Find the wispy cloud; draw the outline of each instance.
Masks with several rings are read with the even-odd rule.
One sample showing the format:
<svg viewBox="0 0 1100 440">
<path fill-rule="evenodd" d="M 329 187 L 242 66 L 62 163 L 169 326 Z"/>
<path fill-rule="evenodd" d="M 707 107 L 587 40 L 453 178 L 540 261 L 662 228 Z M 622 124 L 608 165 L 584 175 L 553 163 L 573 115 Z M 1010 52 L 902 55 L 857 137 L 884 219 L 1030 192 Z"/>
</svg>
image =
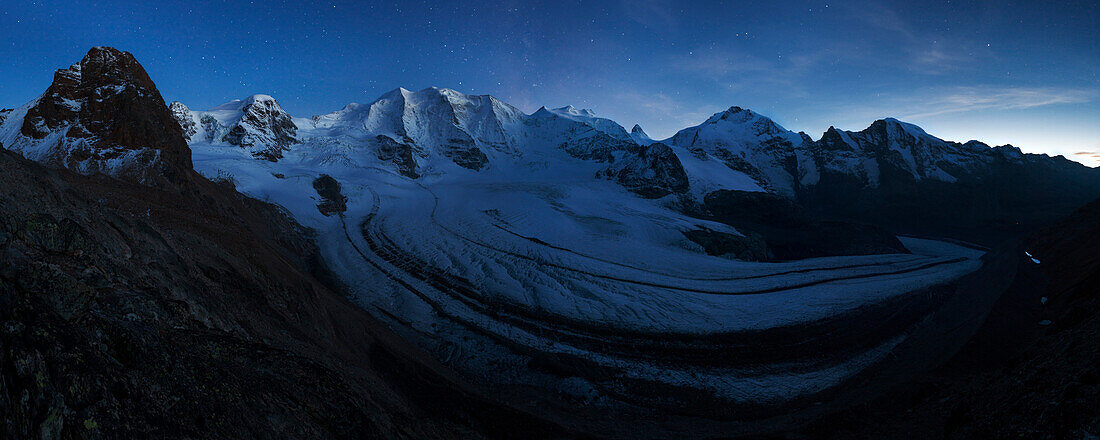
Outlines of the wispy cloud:
<svg viewBox="0 0 1100 440">
<path fill-rule="evenodd" d="M 1100 144 L 1092 151 L 1084 151 L 1073 153 L 1073 159 L 1090 166 L 1096 167 L 1100 167 Z"/>
<path fill-rule="evenodd" d="M 1010 87 L 1006 88 L 980 87 L 958 87 L 929 93 L 923 97 L 908 97 L 902 98 L 910 103 L 899 115 L 903 117 L 918 118 L 954 113 L 984 110 L 1014 110 L 1061 104 L 1085 103 L 1097 98 L 1097 91 L 1084 89 Z"/>
<path fill-rule="evenodd" d="M 1063 88 L 1049 87 L 1013 87 L 970 86 L 966 87 L 940 87 L 920 88 L 909 91 L 877 95 L 868 102 L 850 105 L 845 113 L 851 117 L 864 119 L 890 116 L 905 119 L 919 119 L 942 115 L 982 111 L 996 111 L 1019 110 L 1056 105 L 1088 103 L 1100 98 L 1100 89 Z"/>
<path fill-rule="evenodd" d="M 862 3 L 858 5 L 837 5 L 844 8 L 846 14 L 872 27 L 891 32 L 897 36 L 913 42 L 918 39 L 917 33 L 913 29 L 905 20 L 903 16 L 895 10 L 884 5 L 871 3 Z"/>
</svg>

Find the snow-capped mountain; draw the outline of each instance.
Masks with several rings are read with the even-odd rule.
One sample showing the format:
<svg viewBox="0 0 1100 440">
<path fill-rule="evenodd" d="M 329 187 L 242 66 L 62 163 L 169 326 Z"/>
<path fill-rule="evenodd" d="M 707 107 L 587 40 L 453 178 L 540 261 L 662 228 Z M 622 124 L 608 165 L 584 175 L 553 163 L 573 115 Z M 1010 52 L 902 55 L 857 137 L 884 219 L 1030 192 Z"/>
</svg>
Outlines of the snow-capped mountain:
<svg viewBox="0 0 1100 440">
<path fill-rule="evenodd" d="M 242 148 L 257 158 L 276 162 L 290 146 L 299 142 L 297 135 L 297 128 L 292 119 L 271 96 L 256 94 L 241 100 L 234 100 L 218 106 L 207 111 L 192 111 L 185 105 L 179 102 L 173 102 L 170 107 L 173 115 L 184 129 L 185 137 L 190 141 L 202 140 L 208 143 L 222 143 Z"/>
<path fill-rule="evenodd" d="M 241 146 L 256 158 L 276 161 L 291 150 L 315 163 L 367 166 L 386 164 L 402 175 L 415 179 L 426 173 L 446 173 L 453 165 L 473 171 L 483 171 L 499 163 L 501 172 L 531 163 L 556 164 L 564 155 L 600 165 L 590 172 L 593 177 L 614 180 L 630 190 L 650 198 L 687 191 L 687 180 L 676 156 L 665 147 L 644 147 L 637 144 L 626 130 L 611 120 L 597 117 L 591 110 L 578 110 L 572 107 L 541 109 L 529 115 L 489 95 L 466 95 L 449 89 L 429 88 L 415 92 L 400 88 L 387 93 L 368 105 L 352 103 L 337 111 L 308 118 L 290 118 L 269 95 L 255 95 L 247 99 L 234 101 L 204 112 L 191 111 L 183 103 L 173 103 L 171 109 L 192 144 Z"/>
<path fill-rule="evenodd" d="M 506 173 L 537 165 L 560 171 L 578 167 L 561 161 L 561 153 L 598 166 L 589 171 L 592 177 L 614 180 L 633 192 L 652 198 L 682 193 L 697 204 L 715 190 L 767 191 L 794 199 L 835 187 L 834 181 L 856 182 L 857 190 L 876 190 L 887 179 L 903 176 L 912 181 L 953 182 L 990 173 L 994 163 L 1021 163 L 1046 156 L 1025 155 L 1012 146 L 991 148 L 979 142 L 955 143 L 936 138 L 917 126 L 886 118 L 857 133 L 830 128 L 819 140 L 786 129 L 763 115 L 735 106 L 658 143 L 636 125 L 629 132 L 612 120 L 598 117 L 593 111 L 569 106 L 553 109 L 543 107 L 528 115 L 490 95 L 468 95 L 449 89 L 433 87 L 414 92 L 399 87 L 368 104 L 352 103 L 333 113 L 305 118 L 292 118 L 268 95 L 256 95 L 202 112 L 191 111 L 183 103 L 173 103 L 171 109 L 192 144 L 237 146 L 257 158 L 276 161 L 292 151 L 314 163 L 353 166 L 383 165 L 409 178 L 450 173 L 456 167 L 477 172 Z M 828 176 L 826 186 L 819 186 L 823 175 Z"/>
<path fill-rule="evenodd" d="M 732 107 L 727 110 L 715 114 L 699 125 L 681 130 L 665 142 L 672 146 L 681 158 L 689 157 L 684 162 L 690 176 L 694 175 L 693 185 L 705 192 L 716 189 L 742 189 L 749 190 L 761 188 L 787 196 L 793 196 L 799 186 L 817 183 L 817 169 L 807 145 L 808 138 L 783 128 L 768 118 L 746 109 Z M 745 175 L 742 187 L 726 188 L 725 184 L 730 181 L 726 174 Z"/>
<path fill-rule="evenodd" d="M 171 115 L 154 83 L 130 53 L 104 47 L 91 48 L 80 62 L 55 73 L 53 82 L 40 97 L 16 109 L 6 112 L 0 123 L 0 145 L 33 160 L 58 168 L 67 168 L 83 174 L 103 174 L 153 185 L 167 185 L 183 180 L 192 170 L 190 150 L 180 135 L 180 128 Z"/>
</svg>

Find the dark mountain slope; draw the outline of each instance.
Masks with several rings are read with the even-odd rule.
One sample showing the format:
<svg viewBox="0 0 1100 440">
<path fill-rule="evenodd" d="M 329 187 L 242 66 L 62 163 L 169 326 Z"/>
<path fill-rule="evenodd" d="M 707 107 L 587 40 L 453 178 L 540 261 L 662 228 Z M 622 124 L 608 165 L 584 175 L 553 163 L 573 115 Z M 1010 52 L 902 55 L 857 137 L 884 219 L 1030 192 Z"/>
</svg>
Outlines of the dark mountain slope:
<svg viewBox="0 0 1100 440">
<path fill-rule="evenodd" d="M 974 338 L 949 363 L 916 382 L 897 387 L 888 397 L 821 421 L 805 434 L 812 438 L 910 438 L 914 439 L 1025 438 L 1047 439 L 1094 438 L 1100 431 L 1100 347 L 1100 272 L 1100 199 L 1052 226 L 1034 234 L 1002 256 L 1016 261 L 1019 267 L 1014 283 L 1001 297 Z"/>
<path fill-rule="evenodd" d="M 11 438 L 297 438 L 467 438 L 477 431 L 507 435 L 511 426 L 554 431 L 521 415 L 480 401 L 424 356 L 404 344 L 362 310 L 328 288 L 315 248 L 296 225 L 273 207 L 238 195 L 232 188 L 198 180 L 199 195 L 156 190 L 122 182 L 48 170 L 6 152 L 0 155 L 0 254 L 0 437 Z"/>
<path fill-rule="evenodd" d="M 882 226 L 900 233 L 953 237 L 993 246 L 1001 240 L 1023 236 L 1068 215 L 1079 207 L 1100 196 L 1100 169 L 1093 169 L 1059 156 L 1024 154 L 1012 146 L 991 147 L 975 141 L 962 144 L 940 140 L 925 133 L 917 127 L 894 120 L 879 120 L 861 132 L 842 132 L 832 129 L 811 146 L 820 165 L 820 179 L 816 184 L 798 189 L 798 202 L 827 217 L 857 221 Z"/>
</svg>

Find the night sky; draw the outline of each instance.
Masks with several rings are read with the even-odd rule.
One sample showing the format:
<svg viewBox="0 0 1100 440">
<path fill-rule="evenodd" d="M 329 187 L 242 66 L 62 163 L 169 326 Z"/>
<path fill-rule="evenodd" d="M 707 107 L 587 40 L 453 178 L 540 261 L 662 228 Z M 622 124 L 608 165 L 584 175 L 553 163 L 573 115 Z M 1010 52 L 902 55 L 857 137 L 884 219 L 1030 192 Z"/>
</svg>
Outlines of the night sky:
<svg viewBox="0 0 1100 440">
<path fill-rule="evenodd" d="M 14 107 L 33 99 L 49 85 L 54 70 L 76 62 L 92 45 L 108 45 L 132 52 L 142 62 L 168 101 L 179 100 L 198 110 L 255 93 L 271 94 L 296 117 L 331 112 L 350 102 L 369 102 L 392 88 L 449 87 L 465 93 L 492 94 L 528 112 L 570 104 L 591 109 L 628 127 L 639 122 L 654 138 L 662 138 L 732 105 L 754 109 L 792 130 L 804 130 L 816 138 L 830 125 L 858 131 L 880 117 L 893 116 L 920 125 L 933 134 L 951 140 L 977 139 L 993 144 L 1013 143 L 1026 151 L 1059 154 L 1096 166 L 1100 158 L 1100 2 L 981 1 L 877 2 L 873 5 L 838 1 L 742 2 L 634 0 L 630 1 L 381 2 L 177 1 L 146 2 L 5 0 L 0 16 L 0 107 Z"/>
</svg>

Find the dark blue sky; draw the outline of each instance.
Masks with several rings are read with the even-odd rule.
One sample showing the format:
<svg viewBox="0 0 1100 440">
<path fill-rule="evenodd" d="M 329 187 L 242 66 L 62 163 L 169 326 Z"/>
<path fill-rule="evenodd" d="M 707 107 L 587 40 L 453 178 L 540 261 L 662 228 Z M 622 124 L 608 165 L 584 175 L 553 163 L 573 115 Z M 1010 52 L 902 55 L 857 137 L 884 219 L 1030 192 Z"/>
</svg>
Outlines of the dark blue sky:
<svg viewBox="0 0 1100 440">
<path fill-rule="evenodd" d="M 639 0 L 620 1 L 386 2 L 176 1 L 146 2 L 5 0 L 0 16 L 0 106 L 12 107 L 33 99 L 50 83 L 52 71 L 77 61 L 91 45 L 109 45 L 135 53 L 166 97 L 200 110 L 253 93 L 272 94 L 295 116 L 330 112 L 349 102 L 369 102 L 391 88 L 449 87 L 467 93 L 492 94 L 529 112 L 541 105 L 587 107 L 628 127 L 638 122 L 655 137 L 665 137 L 733 104 L 751 108 L 794 130 L 804 130 L 816 137 L 830 125 L 859 130 L 878 117 L 893 116 L 919 124 L 942 138 L 1016 144 L 1027 151 L 1061 154 L 1092 164 L 1100 163 L 1100 9 L 1096 1 L 1067 2 L 1003 1 L 878 2 L 871 4 L 838 1 L 746 2 Z"/>
</svg>

